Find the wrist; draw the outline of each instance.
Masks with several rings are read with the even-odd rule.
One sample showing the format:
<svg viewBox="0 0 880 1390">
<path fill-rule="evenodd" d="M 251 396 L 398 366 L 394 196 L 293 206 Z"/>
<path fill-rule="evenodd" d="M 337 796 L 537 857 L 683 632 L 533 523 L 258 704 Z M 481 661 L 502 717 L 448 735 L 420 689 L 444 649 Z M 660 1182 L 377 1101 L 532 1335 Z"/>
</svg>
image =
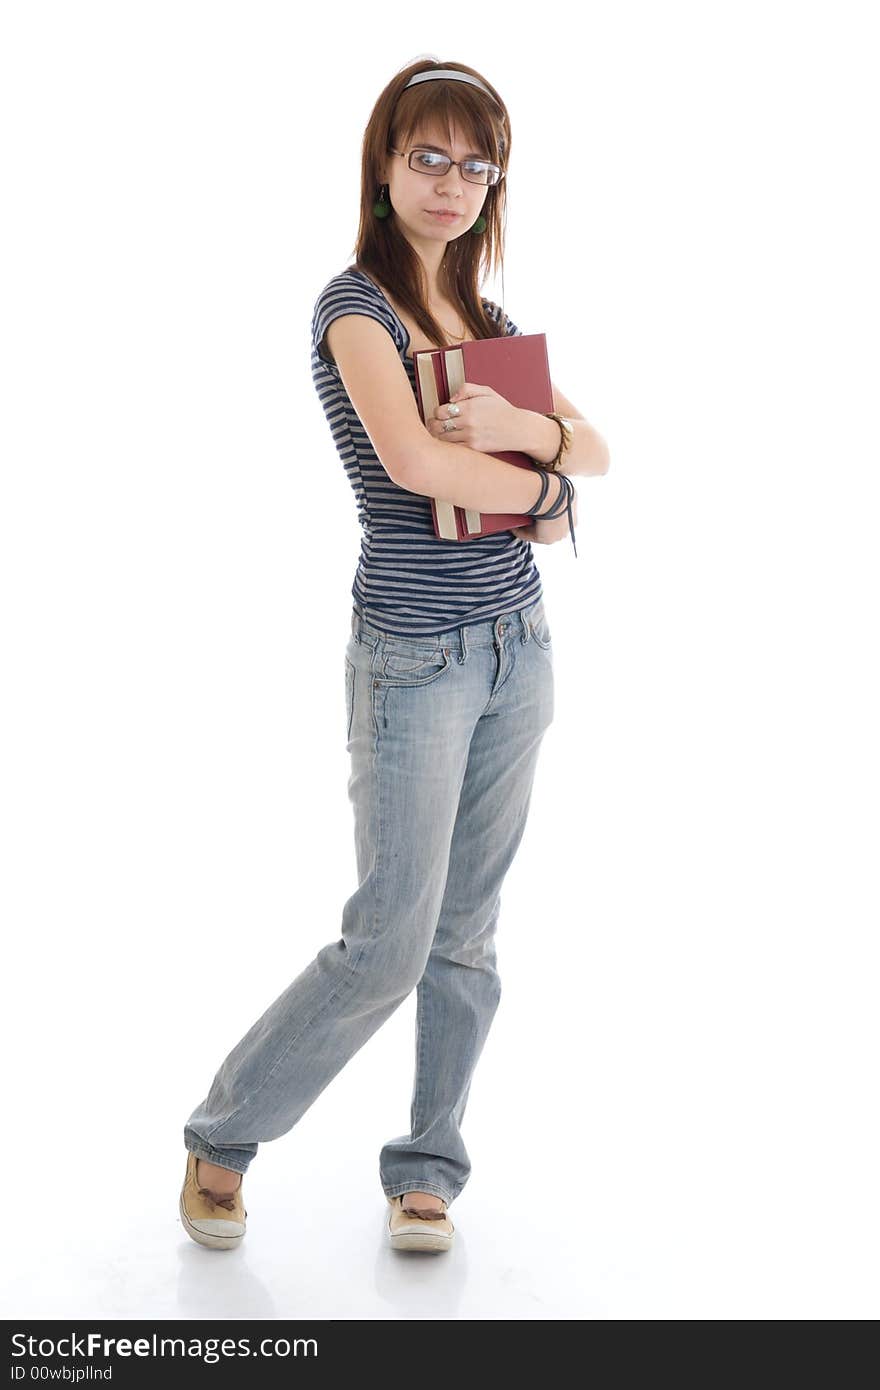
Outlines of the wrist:
<svg viewBox="0 0 880 1390">
<path fill-rule="evenodd" d="M 556 457 L 560 442 L 560 429 L 556 421 L 538 412 L 520 408 L 520 414 L 518 437 L 521 441 L 516 447 L 539 463 L 548 465 Z"/>
<path fill-rule="evenodd" d="M 559 474 L 554 472 L 547 472 L 548 486 L 543 506 L 535 515 L 538 520 L 548 511 L 552 510 L 559 498 L 565 486 Z"/>
</svg>

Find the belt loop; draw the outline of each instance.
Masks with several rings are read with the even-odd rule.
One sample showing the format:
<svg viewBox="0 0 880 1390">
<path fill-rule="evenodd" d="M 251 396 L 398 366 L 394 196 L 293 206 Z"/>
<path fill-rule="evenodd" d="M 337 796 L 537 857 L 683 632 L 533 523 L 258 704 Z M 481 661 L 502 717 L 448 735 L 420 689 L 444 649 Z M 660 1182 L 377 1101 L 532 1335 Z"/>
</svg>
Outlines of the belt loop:
<svg viewBox="0 0 880 1390">
<path fill-rule="evenodd" d="M 459 638 L 460 654 L 457 658 L 459 664 L 464 664 L 467 658 L 466 633 L 466 625 L 462 625 L 458 630 L 459 634 Z"/>
<path fill-rule="evenodd" d="M 521 643 L 524 644 L 529 641 L 531 633 L 529 620 L 525 609 L 521 609 L 518 613 L 522 630 Z"/>
</svg>

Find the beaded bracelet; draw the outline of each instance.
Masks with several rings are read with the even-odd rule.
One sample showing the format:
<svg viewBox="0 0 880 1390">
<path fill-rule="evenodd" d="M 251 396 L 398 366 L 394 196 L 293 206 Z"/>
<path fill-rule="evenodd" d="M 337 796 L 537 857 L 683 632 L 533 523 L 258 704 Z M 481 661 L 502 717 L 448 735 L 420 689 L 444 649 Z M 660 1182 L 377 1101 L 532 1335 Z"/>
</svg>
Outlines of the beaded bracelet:
<svg viewBox="0 0 880 1390">
<path fill-rule="evenodd" d="M 554 419 L 559 426 L 561 438 L 559 448 L 555 457 L 549 464 L 540 465 L 552 471 L 556 471 L 560 468 L 563 457 L 572 445 L 572 428 L 569 421 L 554 411 L 544 412 L 546 418 Z"/>
</svg>

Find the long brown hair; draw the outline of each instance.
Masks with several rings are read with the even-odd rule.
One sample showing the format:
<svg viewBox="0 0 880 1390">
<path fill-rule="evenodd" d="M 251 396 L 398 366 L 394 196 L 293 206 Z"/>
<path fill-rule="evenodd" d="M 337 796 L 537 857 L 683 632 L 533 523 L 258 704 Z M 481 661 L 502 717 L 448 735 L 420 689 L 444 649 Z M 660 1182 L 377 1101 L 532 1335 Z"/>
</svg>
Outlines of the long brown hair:
<svg viewBox="0 0 880 1390">
<path fill-rule="evenodd" d="M 427 284 L 421 260 L 399 229 L 393 211 L 386 219 L 378 219 L 372 210 L 381 186 L 389 146 L 404 150 L 416 129 L 428 124 L 438 124 L 451 144 L 453 125 L 458 125 L 471 148 L 485 151 L 486 157 L 506 171 L 512 146 L 508 111 L 494 88 L 478 71 L 464 64 L 422 58 L 401 70 L 382 91 L 373 109 L 363 138 L 360 216 L 354 267 L 386 287 L 410 314 L 430 342 L 445 346 L 445 333 L 427 308 Z M 469 230 L 447 244 L 440 270 L 440 284 L 444 293 L 456 305 L 469 332 L 478 340 L 502 335 L 506 320 L 496 325 L 482 306 L 480 291 L 481 273 L 503 266 L 506 201 L 506 177 L 488 187 L 482 213 L 486 220 L 485 232 L 476 235 Z M 422 82 L 404 90 L 412 74 L 438 68 L 450 68 L 477 77 L 491 90 L 492 98 L 471 83 L 440 79 Z"/>
</svg>

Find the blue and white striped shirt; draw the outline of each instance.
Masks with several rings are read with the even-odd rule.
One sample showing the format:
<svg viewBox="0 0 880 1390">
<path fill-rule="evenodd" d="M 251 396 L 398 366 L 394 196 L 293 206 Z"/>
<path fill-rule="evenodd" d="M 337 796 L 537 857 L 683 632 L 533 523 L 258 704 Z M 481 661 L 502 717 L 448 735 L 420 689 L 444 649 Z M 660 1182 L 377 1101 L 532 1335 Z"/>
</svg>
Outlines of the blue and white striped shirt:
<svg viewBox="0 0 880 1390">
<path fill-rule="evenodd" d="M 311 367 L 313 382 L 354 493 L 361 527 L 361 549 L 351 593 L 366 617 L 384 631 L 409 636 L 428 636 L 476 622 L 487 621 L 535 602 L 542 594 L 541 578 L 530 546 L 507 530 L 463 542 L 444 540 L 434 535 L 431 499 L 400 488 L 385 471 L 354 408 L 323 338 L 333 318 L 357 312 L 379 320 L 391 333 L 415 395 L 415 368 L 407 354 L 411 336 L 378 286 L 363 272 L 350 268 L 329 280 L 316 301 L 312 323 Z M 490 300 L 481 300 L 495 323 L 500 323 L 501 309 Z M 522 331 L 507 317 L 505 330 L 510 336 Z"/>
</svg>

